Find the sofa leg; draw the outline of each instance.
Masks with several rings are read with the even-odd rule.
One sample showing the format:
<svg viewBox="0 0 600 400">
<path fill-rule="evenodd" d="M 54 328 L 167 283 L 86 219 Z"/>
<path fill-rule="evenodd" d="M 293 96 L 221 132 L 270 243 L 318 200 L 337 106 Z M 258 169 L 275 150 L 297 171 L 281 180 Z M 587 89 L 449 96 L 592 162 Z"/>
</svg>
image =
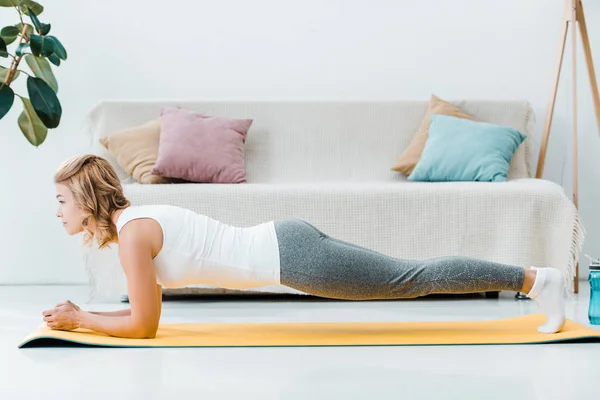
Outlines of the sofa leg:
<svg viewBox="0 0 600 400">
<path fill-rule="evenodd" d="M 517 292 L 515 296 L 516 299 L 521 300 L 526 300 L 531 299 L 524 294 L 525 293 Z"/>
<path fill-rule="evenodd" d="M 485 292 L 485 298 L 488 298 L 495 299 L 499 298 L 499 293 L 501 293 L 497 291 L 493 291 L 491 292 Z"/>
</svg>

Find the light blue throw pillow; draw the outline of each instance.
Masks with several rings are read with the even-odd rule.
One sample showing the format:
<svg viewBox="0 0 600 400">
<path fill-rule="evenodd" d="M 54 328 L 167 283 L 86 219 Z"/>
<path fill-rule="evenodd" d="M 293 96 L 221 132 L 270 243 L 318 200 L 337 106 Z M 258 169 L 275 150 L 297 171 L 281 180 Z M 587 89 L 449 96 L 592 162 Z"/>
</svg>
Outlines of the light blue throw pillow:
<svg viewBox="0 0 600 400">
<path fill-rule="evenodd" d="M 408 176 L 408 180 L 413 181 L 443 182 L 452 181 L 470 181 L 501 182 L 506 181 L 511 160 L 514 153 L 522 142 L 526 139 L 526 135 L 512 128 L 489 123 L 472 121 L 467 119 L 437 114 L 432 114 L 430 120 L 429 134 L 421 156 L 412 173 Z"/>
</svg>

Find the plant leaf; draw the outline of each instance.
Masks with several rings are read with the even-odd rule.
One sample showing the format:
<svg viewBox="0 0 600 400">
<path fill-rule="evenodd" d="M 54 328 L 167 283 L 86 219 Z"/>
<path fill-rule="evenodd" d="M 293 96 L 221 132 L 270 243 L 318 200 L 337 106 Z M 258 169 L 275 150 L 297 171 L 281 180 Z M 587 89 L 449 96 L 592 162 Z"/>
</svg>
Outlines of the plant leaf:
<svg viewBox="0 0 600 400">
<path fill-rule="evenodd" d="M 40 31 L 40 34 L 43 36 L 47 35 L 50 31 L 51 27 L 51 24 L 44 24 L 46 23 L 42 24 L 42 27 Z"/>
<path fill-rule="evenodd" d="M 6 26 L 0 31 L 0 35 L 4 41 L 6 45 L 10 44 L 15 41 L 18 36 L 20 32 L 15 26 Z"/>
<path fill-rule="evenodd" d="M 27 82 L 27 87 L 30 99 L 33 107 L 40 119 L 47 128 L 55 128 L 59 125 L 62 113 L 62 107 L 55 93 L 52 89 L 43 79 L 35 77 L 28 77 Z"/>
<path fill-rule="evenodd" d="M 30 41 L 29 43 L 32 53 L 37 56 L 40 56 L 41 54 L 44 38 L 38 35 L 34 34 L 30 35 Z"/>
<path fill-rule="evenodd" d="M 0 0 L 0 6 L 3 7 L 8 7 L 19 6 L 21 2 L 21 0 L 12 0 L 12 3 L 11 0 Z"/>
<path fill-rule="evenodd" d="M 62 43 L 54 36 L 50 35 L 45 37 L 50 40 L 54 43 L 53 49 L 52 51 L 57 54 L 60 59 L 65 60 L 67 59 L 67 52 Z"/>
<path fill-rule="evenodd" d="M 4 81 L 7 75 L 8 75 L 9 69 L 4 67 L 0 66 L 0 84 Z M 17 70 L 14 75 L 12 79 L 12 81 L 15 81 L 18 77 L 20 75 L 20 71 Z"/>
<path fill-rule="evenodd" d="M 2 37 L 0 37 L 0 57 L 2 57 L 7 58 L 8 56 L 6 43 L 4 41 Z"/>
<path fill-rule="evenodd" d="M 29 36 L 33 33 L 34 29 L 30 24 L 25 24 L 26 26 L 26 34 Z M 22 32 L 23 27 L 21 23 L 20 23 L 16 25 L 16 29 L 17 28 L 19 32 Z"/>
<path fill-rule="evenodd" d="M 14 93 L 10 86 L 4 84 L 0 84 L 0 120 L 8 113 L 12 106 L 14 101 Z"/>
<path fill-rule="evenodd" d="M 18 118 L 18 124 L 22 132 L 28 141 L 33 145 L 37 147 L 43 143 L 47 136 L 48 129 L 39 118 L 29 99 L 25 98 L 21 98 L 24 108 L 24 110 Z"/>
<path fill-rule="evenodd" d="M 50 37 L 51 36 L 46 37 L 33 34 L 30 37 L 30 44 L 31 50 L 34 55 L 39 56 L 47 57 L 54 52 L 56 42 Z"/>
<path fill-rule="evenodd" d="M 20 33 L 19 29 L 15 26 L 6 26 L 0 31 L 0 35 L 5 36 L 16 36 Z"/>
<path fill-rule="evenodd" d="M 54 53 L 48 57 L 48 60 L 52 63 L 57 66 L 60 66 L 61 62 L 61 59 Z"/>
<path fill-rule="evenodd" d="M 29 8 L 28 7 L 29 15 L 38 33 L 41 32 L 42 26 L 42 24 L 38 18 L 35 12 Z"/>
<path fill-rule="evenodd" d="M 31 54 L 27 54 L 25 57 L 26 62 L 36 77 L 43 79 L 57 94 L 58 90 L 58 84 L 51 67 L 49 62 L 45 58 L 37 57 Z"/>
<path fill-rule="evenodd" d="M 21 10 L 24 14 L 29 15 L 29 9 L 30 9 L 38 16 L 44 11 L 44 7 L 38 3 L 34 1 L 30 0 L 21 0 Z"/>
<path fill-rule="evenodd" d="M 16 55 L 20 57 L 21 56 L 25 53 L 24 52 L 30 49 L 30 44 L 28 43 L 20 43 L 17 47 L 16 52 L 15 50 Z"/>
</svg>

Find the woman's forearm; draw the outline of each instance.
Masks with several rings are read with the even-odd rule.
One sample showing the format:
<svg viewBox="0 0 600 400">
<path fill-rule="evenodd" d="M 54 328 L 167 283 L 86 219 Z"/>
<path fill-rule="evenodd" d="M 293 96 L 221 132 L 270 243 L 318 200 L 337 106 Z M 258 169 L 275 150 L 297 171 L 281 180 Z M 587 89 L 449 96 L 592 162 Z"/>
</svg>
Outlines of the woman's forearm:
<svg viewBox="0 0 600 400">
<path fill-rule="evenodd" d="M 133 322 L 131 315 L 111 316 L 99 315 L 84 311 L 82 311 L 79 321 L 79 327 L 106 334 L 112 336 L 128 338 L 145 339 L 154 338 L 157 333 L 141 326 L 136 326 Z"/>
<path fill-rule="evenodd" d="M 131 315 L 131 309 L 124 309 L 122 310 L 106 312 L 89 311 L 89 313 L 97 315 L 106 316 L 127 316 Z"/>
</svg>

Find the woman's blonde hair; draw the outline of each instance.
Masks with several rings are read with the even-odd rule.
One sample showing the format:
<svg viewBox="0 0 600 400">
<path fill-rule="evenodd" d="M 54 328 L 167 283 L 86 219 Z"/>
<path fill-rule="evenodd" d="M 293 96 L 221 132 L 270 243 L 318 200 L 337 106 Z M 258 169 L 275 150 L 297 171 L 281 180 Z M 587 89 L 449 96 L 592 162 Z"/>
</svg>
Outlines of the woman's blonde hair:
<svg viewBox="0 0 600 400">
<path fill-rule="evenodd" d="M 102 157 L 90 154 L 86 154 L 69 159 L 62 163 L 55 175 L 54 182 L 66 185 L 73 195 L 77 206 L 86 215 L 82 223 L 84 231 L 84 244 L 89 246 L 95 237 L 100 249 L 104 248 L 112 241 L 118 237 L 116 227 L 110 218 L 114 211 L 130 206 L 130 202 L 125 196 L 118 175 L 110 163 Z M 96 229 L 93 233 L 87 228 L 91 219 L 95 219 Z"/>
</svg>

